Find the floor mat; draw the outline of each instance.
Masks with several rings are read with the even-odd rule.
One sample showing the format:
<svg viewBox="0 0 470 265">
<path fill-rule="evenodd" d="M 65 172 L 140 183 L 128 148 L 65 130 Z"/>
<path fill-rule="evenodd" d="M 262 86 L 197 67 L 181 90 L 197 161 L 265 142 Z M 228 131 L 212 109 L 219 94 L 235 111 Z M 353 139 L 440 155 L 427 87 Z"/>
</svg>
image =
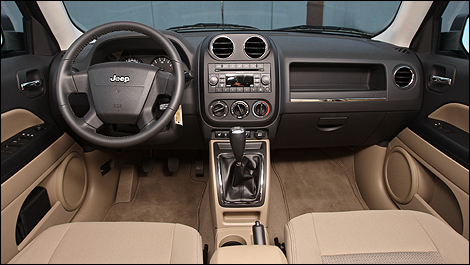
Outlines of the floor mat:
<svg viewBox="0 0 470 265">
<path fill-rule="evenodd" d="M 177 172 L 172 175 L 166 168 L 166 160 L 157 160 L 151 173 L 140 173 L 136 194 L 130 203 L 118 203 L 112 206 L 108 212 L 104 221 L 134 221 L 157 222 L 179 223 L 187 225 L 197 229 L 199 225 L 198 211 L 206 185 L 207 180 L 207 176 L 200 178 L 195 177 L 193 166 L 190 161 L 180 160 L 180 166 Z"/>
<path fill-rule="evenodd" d="M 290 219 L 303 214 L 313 212 L 331 212 L 361 210 L 368 209 L 359 192 L 354 179 L 354 159 L 352 151 L 345 147 L 337 148 L 314 149 L 276 150 L 272 155 L 272 163 L 273 173 L 271 177 L 272 183 L 272 191 L 277 191 L 271 193 L 269 219 L 269 234 L 271 243 L 274 237 L 278 237 L 280 241 L 284 243 L 284 225 Z M 282 220 L 283 224 L 278 223 Z"/>
</svg>

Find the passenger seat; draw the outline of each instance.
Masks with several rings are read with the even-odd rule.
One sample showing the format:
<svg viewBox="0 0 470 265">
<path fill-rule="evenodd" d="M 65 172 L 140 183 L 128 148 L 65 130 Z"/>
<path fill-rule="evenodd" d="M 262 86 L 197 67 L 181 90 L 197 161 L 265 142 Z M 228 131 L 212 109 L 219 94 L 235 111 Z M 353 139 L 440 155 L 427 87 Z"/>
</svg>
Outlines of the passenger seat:
<svg viewBox="0 0 470 265">
<path fill-rule="evenodd" d="M 288 263 L 372 263 L 376 264 L 391 263 L 469 263 L 469 241 L 459 234 L 448 225 L 430 214 L 415 211 L 401 210 L 371 210 L 363 211 L 316 213 L 309 213 L 294 218 L 285 225 L 286 252 Z"/>
<path fill-rule="evenodd" d="M 94 263 L 120 264 L 165 263 L 203 263 L 202 240 L 198 231 L 191 227 L 182 224 L 166 223 L 134 222 L 76 222 L 53 226 L 43 232 L 12 259 L 9 263 Z"/>
</svg>

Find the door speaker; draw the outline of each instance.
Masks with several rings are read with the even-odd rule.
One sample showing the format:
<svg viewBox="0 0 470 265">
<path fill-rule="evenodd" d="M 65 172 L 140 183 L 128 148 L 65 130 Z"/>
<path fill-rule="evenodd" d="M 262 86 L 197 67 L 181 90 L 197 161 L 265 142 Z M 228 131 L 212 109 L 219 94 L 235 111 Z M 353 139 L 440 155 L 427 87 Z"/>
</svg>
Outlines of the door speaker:
<svg viewBox="0 0 470 265">
<path fill-rule="evenodd" d="M 87 172 L 85 164 L 81 156 L 77 152 L 73 152 L 68 155 L 60 165 L 57 170 L 57 193 L 59 201 L 60 201 L 65 209 L 69 211 L 73 211 L 80 207 L 83 202 L 84 201 L 87 189 Z"/>
<path fill-rule="evenodd" d="M 390 152 L 387 155 L 385 159 L 384 173 L 387 190 L 391 197 L 397 202 L 401 204 L 408 204 L 413 198 L 418 191 L 418 169 L 416 163 L 409 153 L 403 148 L 397 146 L 392 148 Z"/>
</svg>

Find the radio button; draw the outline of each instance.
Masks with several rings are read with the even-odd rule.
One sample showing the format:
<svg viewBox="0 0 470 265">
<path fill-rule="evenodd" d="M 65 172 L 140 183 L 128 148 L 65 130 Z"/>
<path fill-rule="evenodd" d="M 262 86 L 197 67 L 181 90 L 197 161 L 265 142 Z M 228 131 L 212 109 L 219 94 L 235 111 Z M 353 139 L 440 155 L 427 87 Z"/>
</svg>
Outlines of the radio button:
<svg viewBox="0 0 470 265">
<path fill-rule="evenodd" d="M 236 68 L 236 64 L 230 64 L 229 68 L 231 69 L 235 69 Z"/>
<path fill-rule="evenodd" d="M 250 64 L 250 67 L 248 68 L 252 69 L 256 69 L 256 64 Z"/>
<path fill-rule="evenodd" d="M 237 64 L 236 67 L 238 69 L 242 69 L 243 68 L 243 64 Z"/>
<path fill-rule="evenodd" d="M 235 87 L 230 87 L 230 92 L 235 93 L 237 92 L 237 88 Z"/>
<path fill-rule="evenodd" d="M 222 68 L 224 69 L 228 69 L 229 68 L 229 64 L 222 64 Z"/>
<path fill-rule="evenodd" d="M 243 69 L 249 69 L 250 67 L 250 65 L 248 64 L 243 64 Z"/>
<path fill-rule="evenodd" d="M 251 90 L 251 88 L 249 87 L 244 87 L 244 91 L 245 93 L 249 93 Z"/>
<path fill-rule="evenodd" d="M 216 91 L 214 92 L 218 93 L 222 93 L 223 92 L 223 88 L 221 87 L 216 87 Z"/>
<path fill-rule="evenodd" d="M 264 68 L 264 64 L 257 64 L 257 68 L 259 69 L 263 69 Z"/>
<path fill-rule="evenodd" d="M 212 86 L 218 85 L 217 84 L 219 79 L 215 76 L 210 76 L 209 80 L 209 84 Z"/>
<path fill-rule="evenodd" d="M 229 93 L 230 92 L 230 88 L 228 87 L 224 87 L 223 90 L 224 93 Z"/>
<path fill-rule="evenodd" d="M 243 93 L 244 91 L 244 87 L 237 87 L 237 93 Z"/>
<path fill-rule="evenodd" d="M 215 67 L 215 69 L 221 69 L 222 68 L 222 64 L 216 64 Z"/>
</svg>

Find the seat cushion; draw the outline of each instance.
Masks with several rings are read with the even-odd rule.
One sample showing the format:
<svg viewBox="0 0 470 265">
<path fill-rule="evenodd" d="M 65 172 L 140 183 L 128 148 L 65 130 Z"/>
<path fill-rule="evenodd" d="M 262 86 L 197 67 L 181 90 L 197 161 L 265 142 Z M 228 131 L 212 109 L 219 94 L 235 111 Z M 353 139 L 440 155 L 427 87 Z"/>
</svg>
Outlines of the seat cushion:
<svg viewBox="0 0 470 265">
<path fill-rule="evenodd" d="M 9 263 L 131 263 L 202 263 L 202 240 L 198 231 L 188 226 L 180 224 L 136 222 L 79 222 L 59 225 L 49 228 L 42 233 L 13 258 Z"/>
<path fill-rule="evenodd" d="M 456 232 L 448 225 L 430 214 L 420 212 L 403 210 L 391 210 L 375 211 L 364 211 L 341 212 L 327 213 L 309 213 L 294 218 L 285 225 L 286 254 L 289 263 L 430 263 L 469 263 L 469 241 Z"/>
</svg>

